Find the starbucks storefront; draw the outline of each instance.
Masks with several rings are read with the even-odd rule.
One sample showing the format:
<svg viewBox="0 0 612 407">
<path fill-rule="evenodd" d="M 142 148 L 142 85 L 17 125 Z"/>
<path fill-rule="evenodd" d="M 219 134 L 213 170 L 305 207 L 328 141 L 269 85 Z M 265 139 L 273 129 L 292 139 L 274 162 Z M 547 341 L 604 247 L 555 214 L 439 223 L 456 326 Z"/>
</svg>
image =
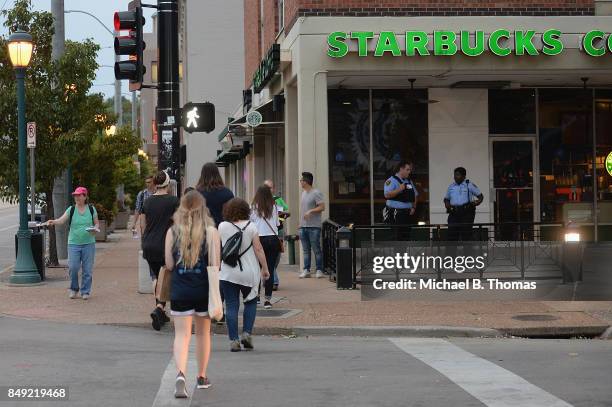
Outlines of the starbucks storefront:
<svg viewBox="0 0 612 407">
<path fill-rule="evenodd" d="M 418 220 L 429 224 L 447 223 L 443 199 L 455 167 L 466 167 L 469 179 L 483 190 L 485 201 L 478 207 L 476 222 L 488 223 L 531 222 L 580 224 L 587 240 L 612 240 L 612 51 L 612 37 L 600 29 L 612 26 L 611 17 L 404 17 L 388 18 L 366 17 L 308 17 L 299 20 L 281 41 L 282 61 L 279 76 L 264 87 L 262 100 L 280 94 L 284 95 L 284 175 L 287 201 L 295 208 L 299 204 L 299 172 L 308 170 L 315 174 L 315 186 L 325 194 L 328 218 L 343 224 L 369 224 L 382 222 L 383 185 L 401 158 L 414 162 L 414 180 L 419 190 Z M 289 230 L 297 228 L 297 216 L 290 221 Z"/>
</svg>

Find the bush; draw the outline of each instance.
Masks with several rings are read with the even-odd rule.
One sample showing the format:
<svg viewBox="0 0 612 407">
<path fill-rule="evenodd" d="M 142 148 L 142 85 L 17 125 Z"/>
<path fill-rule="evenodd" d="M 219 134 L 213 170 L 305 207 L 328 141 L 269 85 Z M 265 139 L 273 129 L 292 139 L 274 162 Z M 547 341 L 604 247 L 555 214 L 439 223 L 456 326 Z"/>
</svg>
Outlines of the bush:
<svg viewBox="0 0 612 407">
<path fill-rule="evenodd" d="M 107 209 L 102 205 L 98 203 L 94 205 L 96 209 L 98 215 L 98 219 L 101 220 L 105 220 L 108 226 L 114 219 L 114 214 L 112 210 Z"/>
</svg>

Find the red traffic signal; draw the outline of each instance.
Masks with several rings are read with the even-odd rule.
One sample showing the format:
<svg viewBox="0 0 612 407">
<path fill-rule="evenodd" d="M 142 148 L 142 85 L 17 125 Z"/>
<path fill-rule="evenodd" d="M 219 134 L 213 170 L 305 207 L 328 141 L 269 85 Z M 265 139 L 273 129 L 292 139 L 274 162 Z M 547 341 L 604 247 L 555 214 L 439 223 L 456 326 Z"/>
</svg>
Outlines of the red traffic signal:
<svg viewBox="0 0 612 407">
<path fill-rule="evenodd" d="M 129 30 L 129 35 L 116 37 L 114 43 L 114 47 L 116 55 L 128 55 L 130 60 L 124 61 L 115 62 L 115 77 L 119 80 L 130 80 L 130 90 L 140 90 L 142 83 L 144 74 L 146 70 L 143 64 L 143 51 L 146 46 L 143 40 L 143 26 L 145 22 L 142 11 L 142 7 L 137 6 L 128 11 L 118 12 L 114 13 L 114 27 L 116 31 L 120 31 Z"/>
</svg>

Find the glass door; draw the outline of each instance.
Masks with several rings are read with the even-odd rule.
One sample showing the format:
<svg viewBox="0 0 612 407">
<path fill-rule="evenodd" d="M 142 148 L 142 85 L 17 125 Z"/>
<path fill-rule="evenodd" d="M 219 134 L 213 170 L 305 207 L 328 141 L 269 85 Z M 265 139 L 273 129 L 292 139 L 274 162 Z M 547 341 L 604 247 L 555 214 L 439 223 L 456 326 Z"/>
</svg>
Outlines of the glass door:
<svg viewBox="0 0 612 407">
<path fill-rule="evenodd" d="M 494 137 L 490 142 L 492 182 L 492 191 L 494 223 L 498 225 L 496 229 L 496 240 L 516 240 L 520 238 L 517 223 L 530 223 L 535 221 L 534 198 L 534 171 L 535 166 L 534 138 Z"/>
</svg>

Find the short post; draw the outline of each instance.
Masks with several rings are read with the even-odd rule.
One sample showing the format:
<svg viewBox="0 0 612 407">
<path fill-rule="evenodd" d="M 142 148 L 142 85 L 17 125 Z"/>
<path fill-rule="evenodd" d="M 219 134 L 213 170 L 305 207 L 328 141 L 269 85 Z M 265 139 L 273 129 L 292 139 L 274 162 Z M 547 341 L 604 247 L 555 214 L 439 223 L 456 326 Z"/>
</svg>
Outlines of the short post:
<svg viewBox="0 0 612 407">
<path fill-rule="evenodd" d="M 288 264 L 290 265 L 294 265 L 296 264 L 295 251 L 295 241 L 297 240 L 297 236 L 295 235 L 289 235 L 284 238 L 287 242 L 288 258 Z"/>
<path fill-rule="evenodd" d="M 336 277 L 337 289 L 353 289 L 352 262 L 352 250 L 351 246 L 352 230 L 346 227 L 340 227 L 336 232 L 337 241 L 338 243 L 336 249 Z"/>
<path fill-rule="evenodd" d="M 138 253 L 138 293 L 143 294 L 153 294 L 153 287 L 150 275 L 149 268 L 147 261 L 144 259 L 142 249 Z"/>
<path fill-rule="evenodd" d="M 570 221 L 565 230 L 562 257 L 562 269 L 563 283 L 570 283 L 580 281 L 582 280 L 582 261 L 583 253 L 580 234 L 577 225 Z"/>
</svg>

